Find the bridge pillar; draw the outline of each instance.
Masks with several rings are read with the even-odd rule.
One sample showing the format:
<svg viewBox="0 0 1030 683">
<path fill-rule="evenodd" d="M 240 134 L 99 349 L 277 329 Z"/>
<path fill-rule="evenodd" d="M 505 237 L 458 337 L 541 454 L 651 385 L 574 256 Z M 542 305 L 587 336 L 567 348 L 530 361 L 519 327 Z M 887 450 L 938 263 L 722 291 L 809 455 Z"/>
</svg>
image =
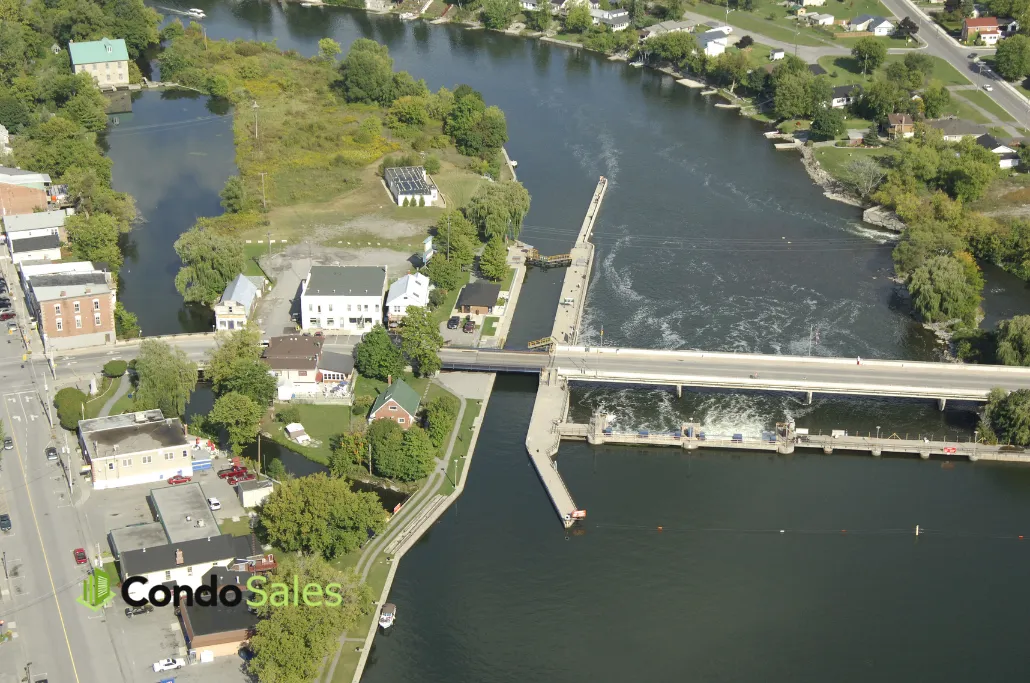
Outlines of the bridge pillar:
<svg viewBox="0 0 1030 683">
<path fill-rule="evenodd" d="M 806 393 L 806 400 L 805 404 L 807 405 L 811 405 L 813 400 L 813 392 L 809 391 L 807 392 Z"/>
<path fill-rule="evenodd" d="M 698 442 L 693 439 L 688 439 L 684 438 L 682 445 L 684 449 L 689 450 L 694 450 L 698 449 Z"/>
<path fill-rule="evenodd" d="M 833 453 L 833 448 L 830 446 L 824 446 L 823 449 L 824 454 L 828 455 Z"/>
<path fill-rule="evenodd" d="M 871 454 L 875 457 L 880 457 L 882 452 L 880 447 L 878 446 L 875 446 L 871 447 Z"/>
<path fill-rule="evenodd" d="M 779 443 L 777 447 L 777 451 L 779 454 L 786 455 L 792 454 L 794 451 L 794 443 L 791 441 Z"/>
<path fill-rule="evenodd" d="M 921 451 L 919 454 L 921 459 L 928 460 L 930 456 L 930 452 L 928 451 Z"/>
<path fill-rule="evenodd" d="M 676 385 L 677 398 L 682 398 L 682 392 L 683 388 L 682 385 Z"/>
<path fill-rule="evenodd" d="M 979 456 L 978 456 L 974 454 L 969 454 L 968 458 L 970 462 L 976 462 L 979 460 Z"/>
<path fill-rule="evenodd" d="M 944 411 L 945 410 L 946 402 L 947 398 L 941 398 L 937 400 L 938 404 L 938 407 L 940 411 Z"/>
</svg>

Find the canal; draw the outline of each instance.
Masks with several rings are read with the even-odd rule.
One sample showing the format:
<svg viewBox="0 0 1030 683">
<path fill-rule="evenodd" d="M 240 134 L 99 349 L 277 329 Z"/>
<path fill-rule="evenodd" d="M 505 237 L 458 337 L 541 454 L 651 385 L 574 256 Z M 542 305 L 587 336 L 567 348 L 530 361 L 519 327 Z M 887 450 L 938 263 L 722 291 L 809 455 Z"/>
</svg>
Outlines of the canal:
<svg viewBox="0 0 1030 683">
<path fill-rule="evenodd" d="M 1025 680 L 1030 668 L 1021 650 L 1026 637 L 1025 545 L 1015 540 L 1030 513 L 1030 469 L 888 458 L 801 455 L 778 457 L 563 445 L 558 461 L 568 486 L 589 515 L 579 534 L 565 537 L 522 447 L 535 387 L 527 377 L 501 377 L 496 384 L 464 495 L 404 559 L 390 597 L 399 607 L 398 625 L 375 645 L 364 680 L 382 682 L 762 680 L 793 681 Z M 570 245 L 599 174 L 613 181 L 596 229 L 598 252 L 587 310 L 587 341 L 643 347 L 929 359 L 938 353 L 930 335 L 912 321 L 891 276 L 890 241 L 860 225 L 857 209 L 822 198 L 793 154 L 777 153 L 759 136 L 760 126 L 726 112 L 660 74 L 534 41 L 363 14 L 249 1 L 203 4 L 209 38 L 274 39 L 279 47 L 314 55 L 318 38 L 330 36 L 344 46 L 363 36 L 388 44 L 396 64 L 434 88 L 468 82 L 508 114 L 511 154 L 533 199 L 523 238 L 554 254 Z M 204 99 L 166 101 L 147 93 L 131 115 L 140 135 L 110 140 L 118 187 L 134 193 L 148 222 L 133 234 L 142 281 L 127 280 L 125 300 L 142 317 L 145 334 L 199 327 L 192 310 L 149 298 L 149 287 L 167 289 L 179 265 L 169 245 L 200 215 L 218 213 L 218 190 L 233 171 L 229 118 L 175 128 L 171 125 L 211 114 Z M 574 391 L 574 418 L 601 406 L 622 426 L 659 428 L 689 416 L 722 429 L 756 432 L 789 415 L 808 428 L 969 435 L 975 420 L 969 406 L 956 405 L 941 414 L 930 402 L 822 399 L 807 407 L 797 396 L 689 392 L 681 399 L 661 390 L 586 388 Z M 548 333 L 561 271 L 529 274 L 519 307 L 508 343 L 516 347 Z M 1030 310 L 1025 284 L 988 272 L 987 316 Z M 160 149 L 171 167 L 141 184 L 122 160 L 152 161 Z M 929 532 L 915 539 L 917 523 Z"/>
</svg>

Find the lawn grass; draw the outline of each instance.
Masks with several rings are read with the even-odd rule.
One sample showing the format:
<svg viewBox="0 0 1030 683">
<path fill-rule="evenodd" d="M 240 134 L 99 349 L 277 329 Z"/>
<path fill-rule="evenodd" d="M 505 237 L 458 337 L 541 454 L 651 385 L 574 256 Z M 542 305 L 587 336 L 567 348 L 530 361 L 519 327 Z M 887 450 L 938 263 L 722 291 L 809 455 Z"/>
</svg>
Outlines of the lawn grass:
<svg viewBox="0 0 1030 683">
<path fill-rule="evenodd" d="M 484 319 L 481 334 L 482 337 L 493 336 L 496 334 L 496 329 L 499 318 L 495 316 L 489 316 Z"/>
<path fill-rule="evenodd" d="M 92 419 L 98 417 L 100 412 L 108 399 L 117 391 L 117 388 L 123 380 L 128 382 L 127 375 L 115 380 L 106 376 L 102 376 L 101 383 L 96 396 L 86 401 L 85 406 L 85 419 Z"/>
<path fill-rule="evenodd" d="M 275 422 L 268 423 L 265 427 L 273 440 L 285 447 L 297 452 L 314 461 L 327 465 L 331 454 L 330 444 L 332 436 L 346 431 L 350 428 L 352 407 L 344 405 L 328 405 L 290 404 L 298 409 L 300 416 L 300 422 L 304 427 L 306 432 L 312 439 L 321 442 L 316 446 L 302 446 L 288 439 L 281 423 Z"/>
<path fill-rule="evenodd" d="M 986 124 L 990 122 L 989 118 L 979 109 L 960 97 L 953 95 L 944 110 L 944 115 L 952 115 L 962 119 L 982 124 Z"/>
<path fill-rule="evenodd" d="M 443 495 L 448 495 L 454 491 L 455 487 L 451 480 L 452 476 L 455 482 L 460 481 L 462 472 L 468 461 L 467 459 L 471 433 L 474 422 L 481 409 L 482 401 L 469 399 L 465 401 L 465 411 L 460 425 L 457 439 L 449 461 L 447 465 L 448 476 L 437 492 Z"/>
<path fill-rule="evenodd" d="M 245 517 L 235 522 L 230 519 L 224 520 L 219 523 L 220 531 L 224 534 L 229 534 L 233 536 L 249 536 L 253 530 L 250 527 L 249 518 Z"/>
<path fill-rule="evenodd" d="M 996 126 L 989 126 L 988 129 L 989 134 L 999 140 L 1007 140 L 1011 135 L 1004 129 L 1000 127 Z"/>
<path fill-rule="evenodd" d="M 882 159 L 894 156 L 898 153 L 889 148 L 875 148 L 871 149 L 863 148 L 835 147 L 819 147 L 815 151 L 816 158 L 824 169 L 834 177 L 839 179 L 847 175 L 845 170 L 850 162 L 859 157 L 865 156 L 877 159 Z"/>
<path fill-rule="evenodd" d="M 963 90 L 952 93 L 969 101 L 980 108 L 996 117 L 1003 122 L 1015 123 L 1015 118 L 989 96 L 987 93 L 980 90 Z"/>
<path fill-rule="evenodd" d="M 841 55 L 835 56 L 825 56 L 818 59 L 818 63 L 826 69 L 833 86 L 855 83 L 864 85 L 870 83 L 876 76 L 885 72 L 888 65 L 894 62 L 904 61 L 905 55 L 888 55 L 884 64 L 871 74 L 863 75 L 857 61 L 853 57 Z M 939 81 L 945 85 L 966 85 L 970 82 L 957 70 L 943 59 L 934 57 L 934 67 L 930 78 Z"/>
<path fill-rule="evenodd" d="M 432 318 L 435 324 L 438 325 L 448 319 L 456 304 L 461 288 L 468 284 L 470 277 L 470 272 L 463 272 L 461 281 L 459 286 L 452 290 L 447 292 L 447 296 L 444 302 L 439 307 L 432 311 Z"/>
<path fill-rule="evenodd" d="M 134 404 L 134 400 L 128 393 L 117 400 L 110 411 L 110 415 L 117 415 L 133 411 Z"/>
<path fill-rule="evenodd" d="M 794 19 L 788 17 L 783 7 L 769 3 L 755 2 L 756 10 L 750 13 L 739 11 L 730 12 L 728 23 L 746 33 L 751 32 L 773 39 L 793 44 L 795 40 Z M 690 8 L 690 11 L 721 21 L 726 21 L 725 8 L 700 2 Z M 804 27 L 797 34 L 797 44 L 808 46 L 824 46 L 832 41 L 823 40 L 815 36 L 810 28 Z M 766 18 L 771 12 L 775 19 L 770 20 Z"/>
<path fill-rule="evenodd" d="M 435 19 L 441 17 L 448 5 L 440 0 L 433 0 L 422 16 L 427 19 Z"/>
<path fill-rule="evenodd" d="M 500 291 L 510 291 L 517 271 L 515 268 L 508 268 L 507 272 L 501 284 Z"/>
</svg>

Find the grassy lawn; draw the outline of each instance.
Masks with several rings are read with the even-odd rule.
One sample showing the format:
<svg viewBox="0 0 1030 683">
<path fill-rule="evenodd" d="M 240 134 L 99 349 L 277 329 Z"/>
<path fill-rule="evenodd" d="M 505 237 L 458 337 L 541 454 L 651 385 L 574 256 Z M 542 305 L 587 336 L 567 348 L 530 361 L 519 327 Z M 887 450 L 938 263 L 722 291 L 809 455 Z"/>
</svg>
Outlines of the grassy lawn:
<svg viewBox="0 0 1030 683">
<path fill-rule="evenodd" d="M 491 316 L 484 319 L 481 336 L 492 336 L 496 334 L 496 329 L 499 318 L 495 316 Z"/>
<path fill-rule="evenodd" d="M 945 108 L 945 114 L 956 116 L 959 118 L 982 124 L 988 124 L 990 121 L 986 115 L 967 101 L 953 93 L 950 102 Z"/>
<path fill-rule="evenodd" d="M 438 324 L 448 319 L 451 312 L 454 308 L 461 289 L 464 285 L 468 283 L 470 276 L 470 272 L 464 272 L 462 276 L 463 279 L 460 286 L 447 293 L 447 297 L 444 303 L 432 312 L 433 321 Z"/>
<path fill-rule="evenodd" d="M 1030 202 L 1030 174 L 1021 173 L 1019 174 L 1005 176 L 991 183 L 985 196 L 976 202 L 970 203 L 968 207 L 973 210 L 986 212 L 1001 209 L 1021 208 Z"/>
<path fill-rule="evenodd" d="M 247 536 L 252 532 L 248 518 L 245 517 L 234 523 L 230 518 L 219 523 L 219 528 L 223 534 L 227 533 L 236 536 Z"/>
<path fill-rule="evenodd" d="M 501 291 L 510 291 L 517 271 L 515 268 L 509 268 L 501 284 Z"/>
<path fill-rule="evenodd" d="M 351 406 L 292 404 L 297 408 L 306 433 L 314 440 L 321 442 L 318 446 L 300 446 L 286 437 L 281 423 L 276 422 L 268 423 L 265 427 L 275 441 L 283 446 L 295 451 L 316 462 L 327 464 L 331 453 L 330 446 L 331 437 L 348 430 L 351 420 Z"/>
<path fill-rule="evenodd" d="M 845 169 L 850 162 L 859 157 L 864 156 L 879 159 L 894 156 L 896 152 L 888 148 L 867 149 L 863 148 L 829 147 L 822 147 L 815 150 L 815 156 L 825 170 L 837 179 L 846 175 Z"/>
<path fill-rule="evenodd" d="M 793 18 L 786 14 L 785 8 L 769 2 L 755 2 L 756 9 L 752 13 L 731 10 L 728 23 L 745 33 L 750 32 L 793 44 L 795 40 L 795 23 Z M 722 21 L 726 20 L 725 8 L 700 2 L 690 8 L 690 11 Z M 797 44 L 809 46 L 823 46 L 832 41 L 819 39 L 809 27 L 803 27 L 797 33 Z M 771 14 L 774 18 L 768 19 Z"/>
<path fill-rule="evenodd" d="M 1003 122 L 1015 122 L 1015 118 L 1012 116 L 986 93 L 980 90 L 964 90 L 954 92 L 953 95 L 957 95 L 971 102 L 985 111 L 993 115 Z"/>
<path fill-rule="evenodd" d="M 85 415 L 86 419 L 91 419 L 97 417 L 108 399 L 116 392 L 121 381 L 128 381 L 127 375 L 113 380 L 106 376 L 102 376 L 101 383 L 98 389 L 98 394 L 85 403 Z"/>
<path fill-rule="evenodd" d="M 464 413 L 451 459 L 448 465 L 448 476 L 439 490 L 439 494 L 448 495 L 454 491 L 454 487 L 450 480 L 452 475 L 455 482 L 460 480 L 462 472 L 467 463 L 467 458 L 471 432 L 474 421 L 481 409 L 482 401 L 478 400 L 466 400 Z"/>
<path fill-rule="evenodd" d="M 887 65 L 893 62 L 904 61 L 904 55 L 888 55 L 886 62 L 875 73 L 863 76 L 856 60 L 849 56 L 826 56 L 819 58 L 818 63 L 826 69 L 833 85 L 841 85 L 854 83 L 863 85 L 871 82 L 874 76 L 885 72 Z M 944 60 L 934 57 L 934 69 L 930 78 L 941 81 L 945 85 L 965 85 L 970 82 L 959 72 Z"/>
<path fill-rule="evenodd" d="M 132 411 L 134 399 L 127 394 L 117 400 L 110 411 L 110 415 L 117 415 Z"/>
<path fill-rule="evenodd" d="M 433 0 L 433 1 L 423 14 L 422 16 L 427 19 L 435 19 L 441 16 L 448 5 L 440 0 Z"/>
</svg>

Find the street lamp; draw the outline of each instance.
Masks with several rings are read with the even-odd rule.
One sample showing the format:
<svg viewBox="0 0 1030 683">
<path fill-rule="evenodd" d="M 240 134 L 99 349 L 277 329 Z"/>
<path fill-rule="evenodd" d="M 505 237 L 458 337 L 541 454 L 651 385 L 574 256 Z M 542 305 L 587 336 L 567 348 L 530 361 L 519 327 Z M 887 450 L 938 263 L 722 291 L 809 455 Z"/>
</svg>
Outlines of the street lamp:
<svg viewBox="0 0 1030 683">
<path fill-rule="evenodd" d="M 879 439 L 880 431 L 881 428 L 878 424 L 876 427 L 876 438 Z"/>
</svg>

